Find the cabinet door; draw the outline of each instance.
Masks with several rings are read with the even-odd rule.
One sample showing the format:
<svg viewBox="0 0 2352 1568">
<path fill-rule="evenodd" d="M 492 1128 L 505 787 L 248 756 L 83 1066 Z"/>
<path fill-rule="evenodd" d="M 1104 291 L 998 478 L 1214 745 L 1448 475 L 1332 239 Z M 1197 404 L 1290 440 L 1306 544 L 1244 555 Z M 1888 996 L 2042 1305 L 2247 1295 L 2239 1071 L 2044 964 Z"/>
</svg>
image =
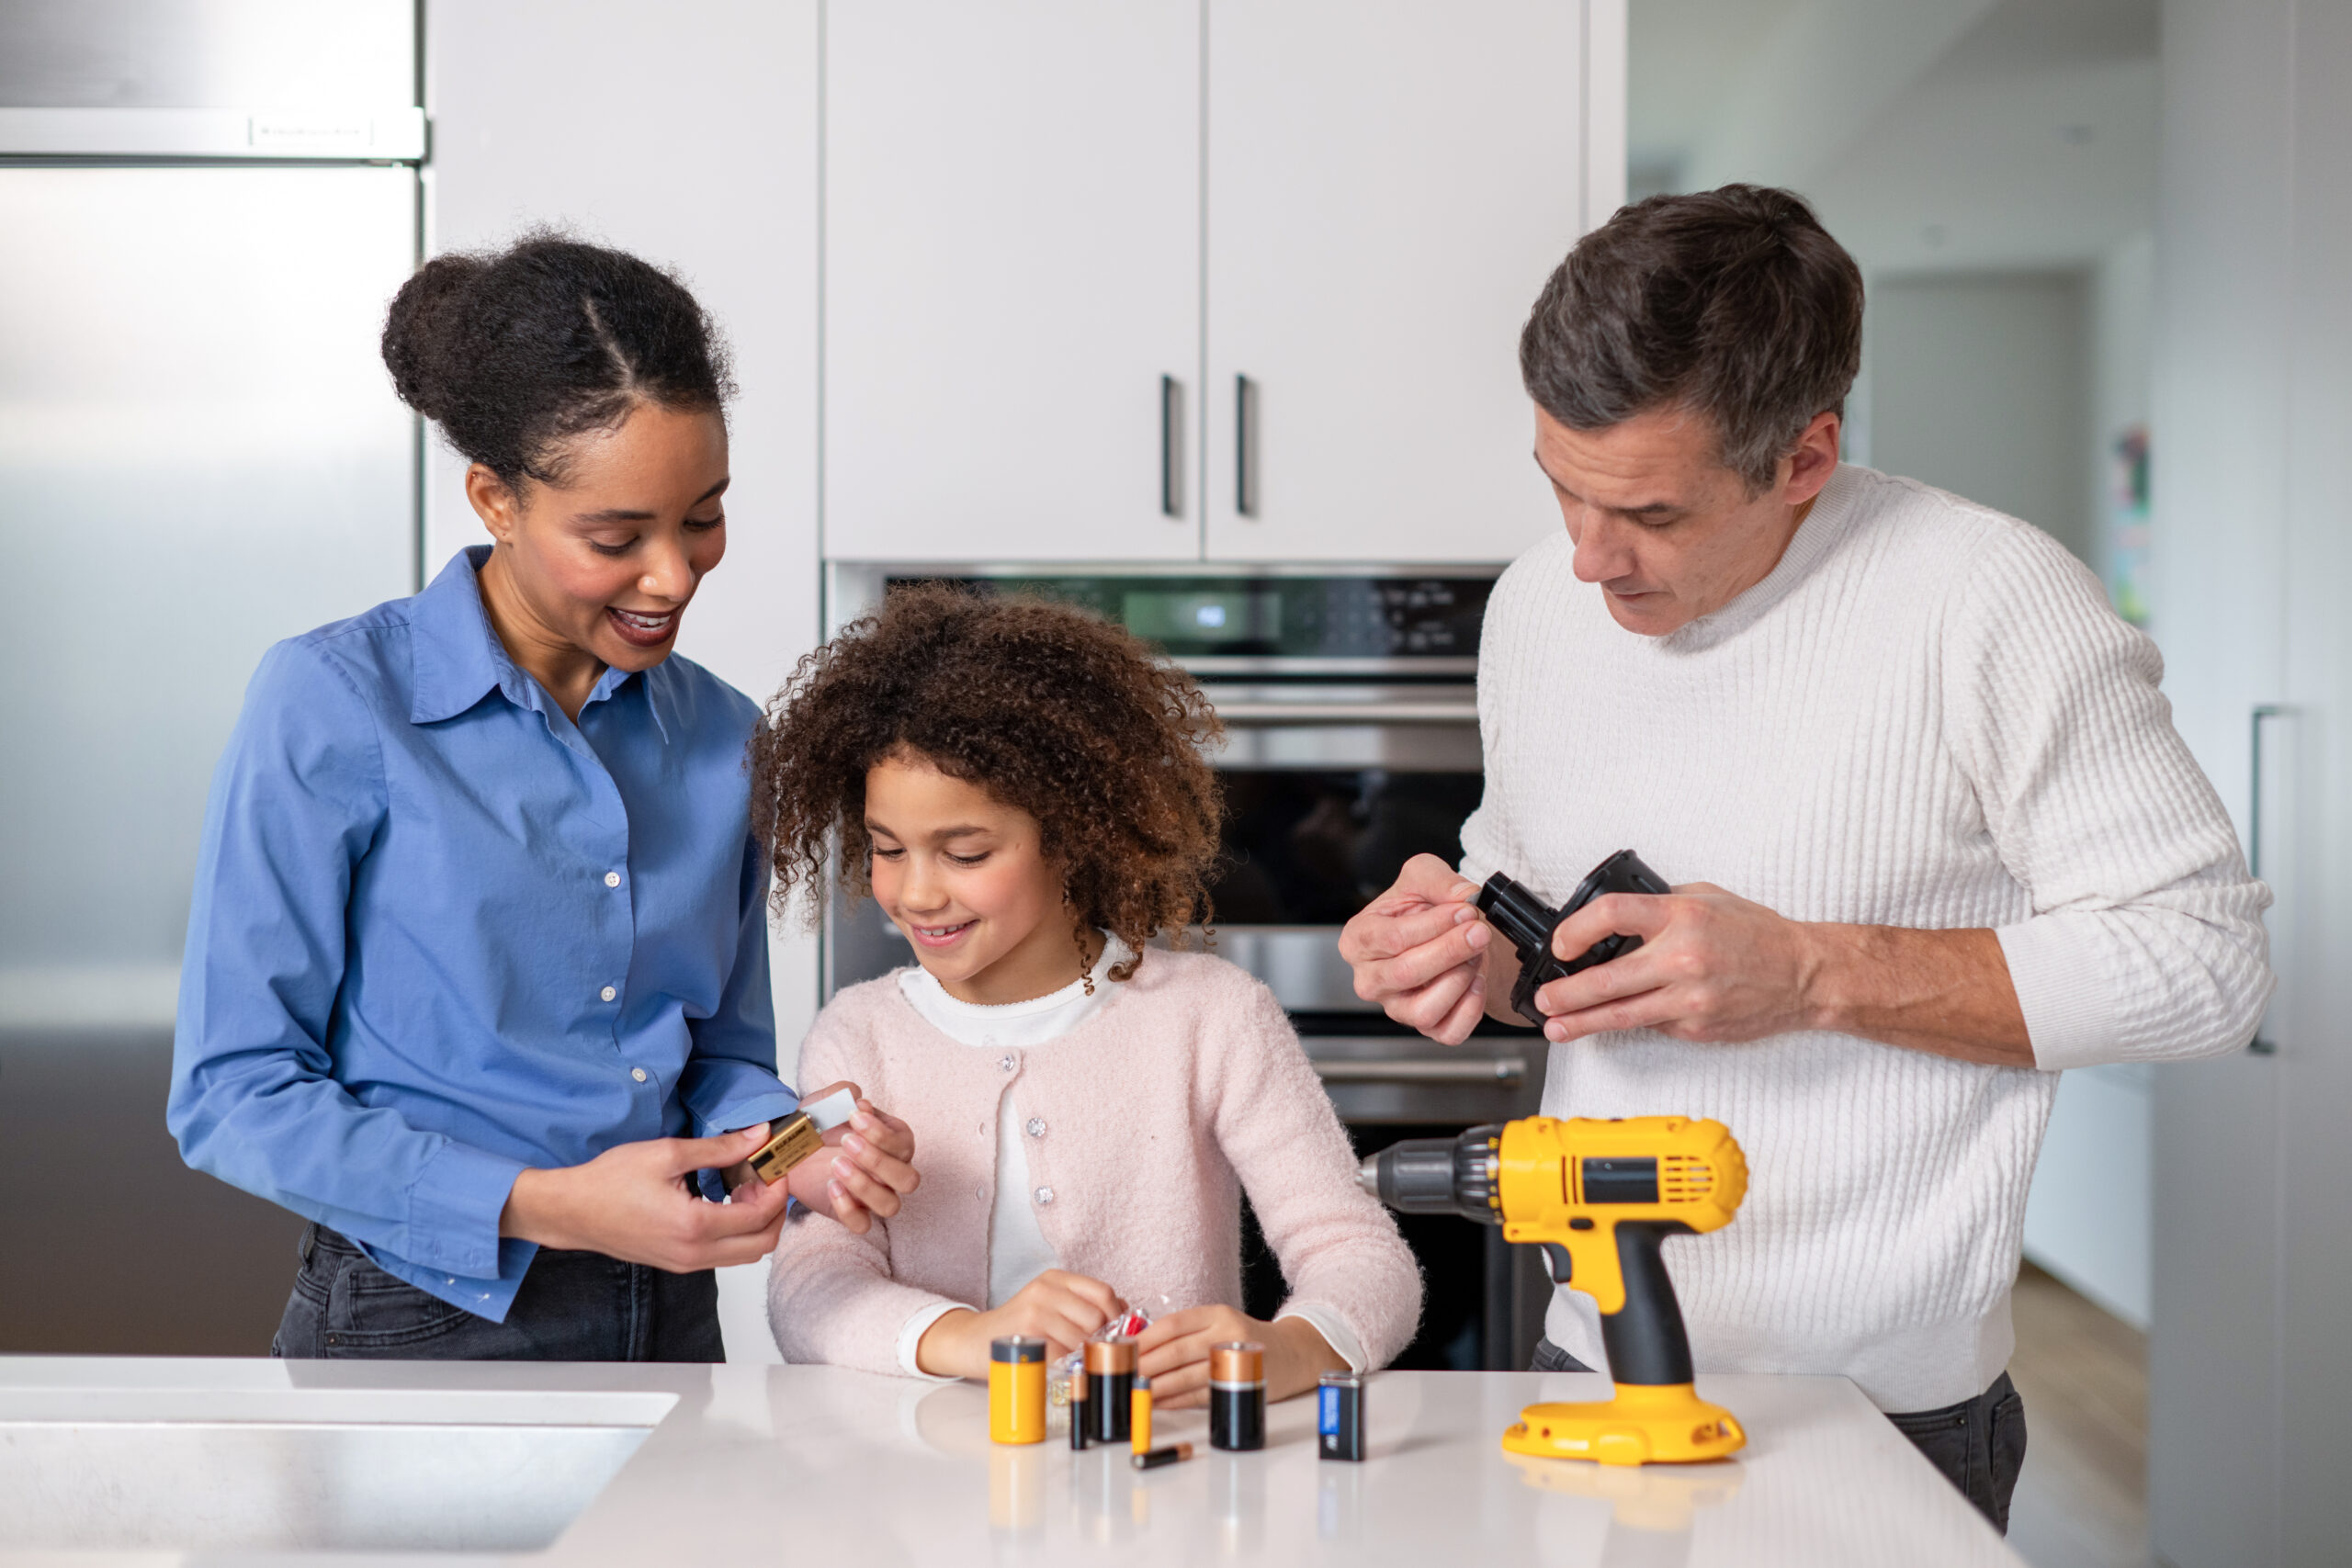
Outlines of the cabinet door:
<svg viewBox="0 0 2352 1568">
<path fill-rule="evenodd" d="M 823 536 L 831 558 L 896 560 L 1196 558 L 1201 534 L 1184 457 L 1196 451 L 1200 335 L 1200 0 L 833 0 L 826 15 Z"/>
<path fill-rule="evenodd" d="M 1512 558 L 1559 520 L 1530 455 L 1533 425 L 1516 370 L 1517 333 L 1545 277 L 1585 226 L 1588 53 L 1578 0 L 1208 0 L 1208 554 L 1215 559 L 1479 560 Z"/>
</svg>

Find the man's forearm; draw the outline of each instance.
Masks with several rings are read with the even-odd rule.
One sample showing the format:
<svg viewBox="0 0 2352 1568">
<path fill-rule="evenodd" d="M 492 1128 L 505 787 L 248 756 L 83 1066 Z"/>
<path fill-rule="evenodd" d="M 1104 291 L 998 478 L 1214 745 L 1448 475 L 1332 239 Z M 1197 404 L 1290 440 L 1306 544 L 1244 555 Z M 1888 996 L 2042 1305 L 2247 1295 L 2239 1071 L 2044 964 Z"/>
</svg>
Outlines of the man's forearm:
<svg viewBox="0 0 2352 1568">
<path fill-rule="evenodd" d="M 1614 960 L 1544 987 L 1538 1004 L 1555 1020 L 1545 1030 L 1555 1041 L 1644 1027 L 1694 1043 L 1734 1044 L 1798 1030 L 1830 1031 L 1978 1064 L 2031 1066 L 2036 1059 L 1998 938 L 1988 929 L 1930 931 L 1853 924 L 1793 921 L 1707 885 L 1692 885 L 1657 900 L 1614 900 L 1619 931 L 1643 937 L 1643 945 Z M 1520 966 L 1508 943 L 1495 942 L 1485 953 L 1486 1010 L 1498 1021 L 1523 1023 L 1509 1008 Z M 1579 930 L 1554 939 L 1572 949 L 1606 934 L 1606 912 Z"/>
<path fill-rule="evenodd" d="M 2025 1021 L 1998 939 L 1990 929 L 1925 931 L 1879 926 L 1809 923 L 1804 926 L 1809 957 L 1804 992 L 1817 1021 L 1814 1026 L 1915 1050 L 1984 1064 L 2031 1066 L 2035 1060 Z"/>
</svg>

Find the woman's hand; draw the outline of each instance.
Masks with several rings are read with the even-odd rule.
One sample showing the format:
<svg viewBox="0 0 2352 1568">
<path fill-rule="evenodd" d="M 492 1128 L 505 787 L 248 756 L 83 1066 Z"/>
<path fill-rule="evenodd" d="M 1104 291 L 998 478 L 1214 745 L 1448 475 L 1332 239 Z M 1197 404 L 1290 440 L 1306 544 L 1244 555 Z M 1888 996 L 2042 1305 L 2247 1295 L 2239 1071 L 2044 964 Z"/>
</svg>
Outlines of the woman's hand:
<svg viewBox="0 0 2352 1568">
<path fill-rule="evenodd" d="M 921 1177 L 912 1165 L 916 1141 L 910 1124 L 881 1111 L 861 1096 L 854 1083 L 837 1083 L 803 1097 L 804 1107 L 846 1088 L 855 1100 L 856 1110 L 848 1122 L 823 1134 L 825 1147 L 794 1168 L 784 1183 L 793 1197 L 816 1213 L 830 1215 L 855 1234 L 865 1234 L 876 1216 L 886 1220 L 899 1213 L 903 1197 L 919 1188 Z"/>
<path fill-rule="evenodd" d="M 518 1174 L 502 1213 L 500 1233 L 557 1248 L 587 1250 L 680 1273 L 755 1261 L 774 1249 L 786 1214 L 786 1192 L 756 1180 L 724 1205 L 707 1201 L 691 1186 L 696 1171 L 734 1166 L 762 1146 L 769 1135 L 763 1125 L 710 1138 L 648 1140 L 618 1145 L 579 1167 L 526 1170 Z"/>
<path fill-rule="evenodd" d="M 926 1330 L 917 1346 L 917 1366 L 929 1375 L 979 1378 L 987 1376 L 990 1340 L 1012 1335 L 1026 1335 L 1046 1340 L 1049 1362 L 1069 1353 L 1112 1319 L 1126 1311 L 1126 1303 L 1103 1281 L 1058 1269 L 1048 1269 L 1031 1280 L 1002 1305 L 983 1313 L 962 1309 L 944 1314 Z"/>
<path fill-rule="evenodd" d="M 1150 1379 L 1155 1408 L 1196 1406 L 1207 1404 L 1209 1351 L 1212 1345 L 1231 1341 L 1254 1341 L 1263 1345 L 1268 1398 L 1275 1403 L 1314 1389 L 1322 1371 L 1346 1371 L 1348 1366 L 1306 1318 L 1287 1317 L 1270 1322 L 1258 1321 L 1229 1306 L 1215 1305 L 1183 1309 L 1155 1320 L 1137 1338 L 1140 1371 Z"/>
</svg>

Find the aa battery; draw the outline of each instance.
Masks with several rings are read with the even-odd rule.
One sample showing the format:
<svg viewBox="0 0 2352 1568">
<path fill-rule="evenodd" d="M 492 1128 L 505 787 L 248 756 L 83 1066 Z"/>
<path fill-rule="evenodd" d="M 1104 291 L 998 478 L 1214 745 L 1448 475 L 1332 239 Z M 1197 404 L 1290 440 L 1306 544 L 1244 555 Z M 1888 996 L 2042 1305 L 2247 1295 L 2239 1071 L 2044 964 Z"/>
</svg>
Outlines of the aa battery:
<svg viewBox="0 0 2352 1568">
<path fill-rule="evenodd" d="M 1148 1378 L 1138 1371 L 1132 1382 L 1130 1435 L 1133 1452 L 1139 1455 L 1150 1451 L 1153 1447 L 1153 1397 Z"/>
<path fill-rule="evenodd" d="M 1324 1460 L 1360 1461 L 1365 1458 L 1364 1379 L 1355 1372 L 1324 1373 L 1318 1381 L 1318 1454 Z"/>
<path fill-rule="evenodd" d="M 1181 1442 L 1162 1448 L 1137 1451 L 1131 1455 L 1131 1466 L 1139 1471 L 1154 1469 L 1179 1462 L 1191 1458 L 1193 1452 L 1193 1444 Z"/>
<path fill-rule="evenodd" d="M 1227 1342 L 1215 1345 L 1210 1349 L 1210 1440 L 1213 1448 L 1231 1451 L 1255 1451 L 1265 1447 L 1266 1397 L 1263 1346 L 1253 1342 Z"/>
<path fill-rule="evenodd" d="M 1083 1363 L 1087 1392 L 1088 1415 L 1092 1424 L 1088 1436 L 1092 1442 L 1125 1443 L 1130 1441 L 1133 1385 L 1137 1365 L 1136 1346 L 1131 1338 L 1089 1341 L 1084 1348 Z"/>
<path fill-rule="evenodd" d="M 1016 1335 L 991 1340 L 989 1382 L 989 1428 L 992 1441 L 1001 1444 L 1027 1445 L 1042 1442 L 1046 1435 L 1046 1343 L 1042 1338 Z"/>
</svg>

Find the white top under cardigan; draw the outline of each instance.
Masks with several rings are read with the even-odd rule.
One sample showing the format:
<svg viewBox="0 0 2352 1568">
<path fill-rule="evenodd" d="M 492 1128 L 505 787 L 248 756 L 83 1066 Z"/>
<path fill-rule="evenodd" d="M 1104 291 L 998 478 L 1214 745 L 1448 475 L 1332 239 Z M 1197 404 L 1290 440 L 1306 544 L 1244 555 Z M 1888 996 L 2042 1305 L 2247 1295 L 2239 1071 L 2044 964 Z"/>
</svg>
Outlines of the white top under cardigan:
<svg viewBox="0 0 2352 1568">
<path fill-rule="evenodd" d="M 1915 482 L 1841 466 L 1770 575 L 1720 612 L 1657 638 L 1618 627 L 1598 586 L 1577 581 L 1565 535 L 1530 550 L 1499 580 L 1485 620 L 1478 680 L 1487 793 L 1462 833 L 1466 877 L 1504 870 L 1556 899 L 1611 852 L 1632 846 L 1668 883 L 1709 881 L 1799 920 L 1996 930 L 2041 1069 L 1981 1066 L 1830 1032 L 1792 1032 L 1746 1045 L 1690 1044 L 1645 1030 L 1552 1047 L 1543 1108 L 1552 1115 L 1690 1114 L 1722 1119 L 1743 1145 L 1752 1175 L 1744 1209 L 1725 1230 L 1667 1247 L 1699 1370 L 1847 1373 L 1884 1410 L 1932 1409 L 1973 1396 L 1998 1376 L 2014 1346 L 2008 1309 L 2027 1193 L 2061 1067 L 2212 1055 L 2245 1044 L 2272 988 L 2260 916 L 2268 892 L 2248 876 L 2230 819 L 2171 723 L 2154 644 L 2110 612 L 2098 580 L 2052 539 L 2025 524 Z M 1590 1365 L 1605 1362 L 1589 1298 L 1561 1290 L 1547 1316 L 1548 1337 Z"/>
</svg>

